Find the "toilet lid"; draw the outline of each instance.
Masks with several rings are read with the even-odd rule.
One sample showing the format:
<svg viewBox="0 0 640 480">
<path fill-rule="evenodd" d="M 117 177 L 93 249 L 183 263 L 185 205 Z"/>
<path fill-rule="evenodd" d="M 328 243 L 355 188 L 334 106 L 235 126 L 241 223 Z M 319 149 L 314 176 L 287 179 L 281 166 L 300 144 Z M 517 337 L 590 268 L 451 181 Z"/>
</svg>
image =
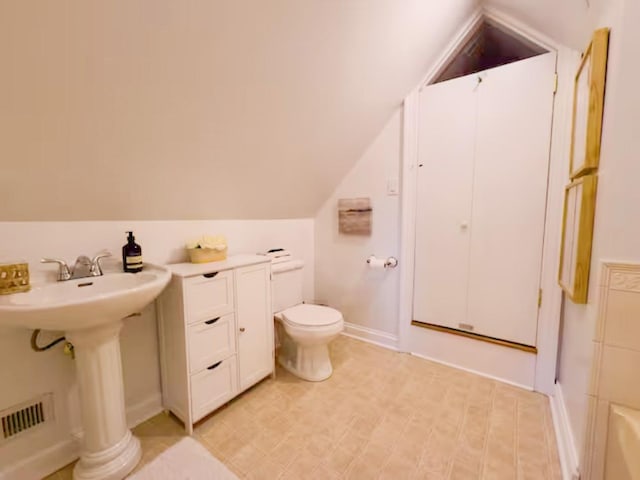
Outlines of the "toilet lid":
<svg viewBox="0 0 640 480">
<path fill-rule="evenodd" d="M 305 326 L 324 326 L 333 324 L 342 320 L 342 314 L 338 311 L 330 307 L 307 304 L 301 304 L 287 309 L 282 312 L 283 319 L 288 322 L 293 324 Z"/>
</svg>

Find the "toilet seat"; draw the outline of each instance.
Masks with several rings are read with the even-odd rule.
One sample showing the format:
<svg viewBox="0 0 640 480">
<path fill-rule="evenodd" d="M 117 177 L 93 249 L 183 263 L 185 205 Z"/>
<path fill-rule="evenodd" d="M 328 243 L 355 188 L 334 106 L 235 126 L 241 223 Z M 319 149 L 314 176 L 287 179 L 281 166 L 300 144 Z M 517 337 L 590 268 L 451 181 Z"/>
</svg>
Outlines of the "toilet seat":
<svg viewBox="0 0 640 480">
<path fill-rule="evenodd" d="M 286 323 L 296 327 L 321 327 L 333 325 L 343 320 L 342 314 L 338 311 L 330 307 L 310 304 L 301 304 L 287 309 L 281 312 L 282 320 Z"/>
</svg>

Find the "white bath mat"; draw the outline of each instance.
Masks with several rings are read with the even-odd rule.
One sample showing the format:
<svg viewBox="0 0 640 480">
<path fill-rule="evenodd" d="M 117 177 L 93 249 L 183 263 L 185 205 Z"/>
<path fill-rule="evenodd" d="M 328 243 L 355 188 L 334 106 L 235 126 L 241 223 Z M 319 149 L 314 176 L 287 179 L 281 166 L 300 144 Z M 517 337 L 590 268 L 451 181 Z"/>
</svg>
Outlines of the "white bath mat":
<svg viewBox="0 0 640 480">
<path fill-rule="evenodd" d="M 186 437 L 166 450 L 139 471 L 129 477 L 129 480 L 238 480 L 238 477 L 234 474 L 199 443 L 190 437 Z"/>
</svg>

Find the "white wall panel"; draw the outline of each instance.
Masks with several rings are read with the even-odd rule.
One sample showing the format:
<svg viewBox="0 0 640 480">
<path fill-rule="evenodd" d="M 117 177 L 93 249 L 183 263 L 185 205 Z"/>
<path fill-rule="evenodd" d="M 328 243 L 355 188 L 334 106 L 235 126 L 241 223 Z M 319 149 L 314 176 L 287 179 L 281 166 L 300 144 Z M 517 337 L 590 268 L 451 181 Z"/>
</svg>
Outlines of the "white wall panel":
<svg viewBox="0 0 640 480">
<path fill-rule="evenodd" d="M 382 257 L 399 255 L 399 195 L 387 196 L 388 180 L 398 182 L 401 147 L 401 111 L 398 110 L 358 162 L 320 209 L 315 219 L 316 299 L 340 310 L 348 323 L 356 327 L 364 327 L 370 333 L 384 332 L 395 337 L 398 327 L 398 280 L 402 262 L 398 268 L 383 271 L 368 269 L 366 259 L 372 254 Z M 372 206 L 372 232 L 370 236 L 339 234 L 338 229 L 338 215 L 337 206 L 338 198 L 370 197 Z M 353 333 L 362 336 L 357 329 Z"/>
</svg>

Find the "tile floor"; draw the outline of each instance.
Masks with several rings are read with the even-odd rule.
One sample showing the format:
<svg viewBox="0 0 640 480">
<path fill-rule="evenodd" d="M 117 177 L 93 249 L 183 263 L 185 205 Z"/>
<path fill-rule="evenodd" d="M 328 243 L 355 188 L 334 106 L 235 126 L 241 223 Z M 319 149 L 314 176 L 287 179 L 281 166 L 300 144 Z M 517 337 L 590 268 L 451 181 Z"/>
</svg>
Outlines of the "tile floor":
<svg viewBox="0 0 640 480">
<path fill-rule="evenodd" d="M 342 336 L 332 343 L 334 375 L 326 382 L 314 383 L 302 381 L 280 369 L 276 379 L 266 379 L 197 425 L 194 436 L 242 479 L 477 479 L 496 480 L 523 479 L 541 480 L 562 478 L 548 402 L 544 396 L 407 355 L 397 353 Z M 142 466 L 185 435 L 181 423 L 173 417 L 160 414 L 135 428 L 134 433 L 141 439 L 143 452 Z M 51 480 L 71 479 L 71 465 L 47 478 Z"/>
</svg>

